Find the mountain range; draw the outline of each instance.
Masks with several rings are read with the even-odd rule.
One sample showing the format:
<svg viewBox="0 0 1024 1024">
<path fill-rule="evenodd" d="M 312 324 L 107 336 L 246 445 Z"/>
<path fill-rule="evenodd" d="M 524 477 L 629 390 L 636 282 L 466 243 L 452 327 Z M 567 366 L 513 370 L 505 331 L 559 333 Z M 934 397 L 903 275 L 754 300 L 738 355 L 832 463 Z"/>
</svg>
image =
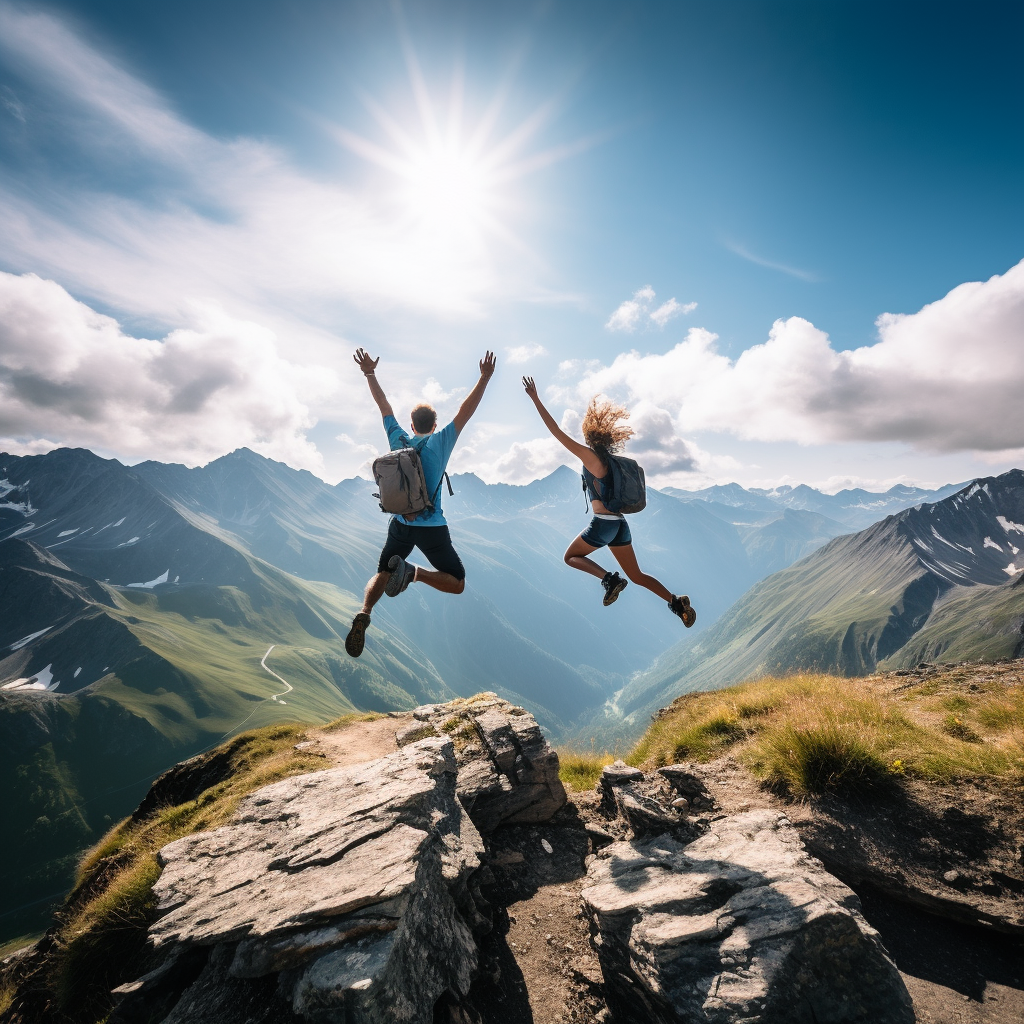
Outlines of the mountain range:
<svg viewBox="0 0 1024 1024">
<path fill-rule="evenodd" d="M 685 501 L 701 501 L 723 520 L 739 525 L 763 525 L 774 520 L 785 510 L 812 512 L 828 518 L 840 526 L 836 533 L 860 530 L 887 516 L 917 505 L 938 501 L 962 489 L 963 484 L 951 484 L 932 490 L 899 484 L 882 493 L 857 488 L 840 490 L 834 494 L 828 494 L 807 485 L 784 485 L 770 489 L 753 488 L 746 489 L 735 483 L 694 490 L 666 488 L 666 492 Z"/>
<path fill-rule="evenodd" d="M 632 585 L 609 610 L 595 581 L 562 565 L 562 552 L 587 518 L 578 476 L 565 468 L 526 486 L 488 485 L 471 475 L 454 476 L 455 496 L 444 501 L 455 541 L 469 572 L 467 594 L 456 599 L 419 587 L 377 605 L 363 658 L 348 659 L 342 642 L 377 558 L 386 527 L 367 480 L 353 479 L 334 485 L 243 449 L 196 469 L 147 461 L 131 468 L 83 450 L 59 449 L 43 456 L 0 456 L 0 774 L 14 832 L 26 838 L 0 851 L 0 866 L 22 882 L 0 908 L 23 907 L 67 884 L 78 852 L 138 800 L 154 773 L 240 729 L 281 720 L 321 721 L 350 710 L 398 710 L 488 688 L 530 709 L 554 736 L 598 739 L 639 729 L 654 678 L 675 687 L 691 648 L 754 584 L 852 528 L 820 511 L 777 503 L 759 510 L 759 522 L 731 522 L 719 512 L 729 501 L 778 502 L 770 494 L 727 488 L 684 497 L 651 489 L 646 512 L 630 521 L 641 565 L 693 599 L 700 616 L 691 634 L 648 593 Z M 908 501 L 918 493 L 856 494 L 859 503 Z M 8 918 L 6 931 L 34 921 L 32 906 Z"/>
</svg>

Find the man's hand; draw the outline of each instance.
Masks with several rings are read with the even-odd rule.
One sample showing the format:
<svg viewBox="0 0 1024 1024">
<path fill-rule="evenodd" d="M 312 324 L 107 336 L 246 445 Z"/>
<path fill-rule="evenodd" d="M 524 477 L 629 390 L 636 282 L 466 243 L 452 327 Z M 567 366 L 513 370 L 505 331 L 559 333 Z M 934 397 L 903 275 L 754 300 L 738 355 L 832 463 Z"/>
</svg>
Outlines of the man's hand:
<svg viewBox="0 0 1024 1024">
<path fill-rule="evenodd" d="M 494 372 L 496 361 L 493 352 L 488 350 L 483 359 L 479 361 L 480 378 L 467 397 L 462 403 L 453 420 L 457 435 L 461 433 L 469 420 L 475 412 L 481 400 L 489 380 Z"/>
<path fill-rule="evenodd" d="M 353 357 L 354 360 L 364 374 L 368 375 L 373 374 L 380 360 L 380 356 L 374 361 L 364 349 L 358 348 Z"/>
<path fill-rule="evenodd" d="M 538 390 L 533 378 L 524 376 L 522 380 L 526 393 L 534 402 L 538 401 Z"/>
</svg>

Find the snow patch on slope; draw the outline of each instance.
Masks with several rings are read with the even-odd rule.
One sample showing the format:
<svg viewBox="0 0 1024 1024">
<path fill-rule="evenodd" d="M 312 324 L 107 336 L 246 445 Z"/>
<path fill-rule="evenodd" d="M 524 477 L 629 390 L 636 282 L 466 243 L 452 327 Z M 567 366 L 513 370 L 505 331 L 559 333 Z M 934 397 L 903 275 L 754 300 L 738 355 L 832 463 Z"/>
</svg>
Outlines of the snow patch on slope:
<svg viewBox="0 0 1024 1024">
<path fill-rule="evenodd" d="M 51 625 L 37 632 L 33 633 L 10 645 L 10 650 L 13 651 L 21 649 L 34 640 L 53 628 Z"/>
<path fill-rule="evenodd" d="M 43 691 L 54 690 L 59 686 L 59 680 L 53 681 L 52 662 L 32 677 L 21 678 L 3 685 L 0 689 L 7 690 L 39 690 Z"/>
<path fill-rule="evenodd" d="M 150 589 L 160 584 L 168 582 L 169 576 L 169 568 L 160 576 L 150 581 L 142 583 L 131 583 L 126 586 L 134 588 Z"/>
<path fill-rule="evenodd" d="M 1024 525 L 1012 522 L 1002 515 L 998 515 L 996 518 L 999 523 L 1006 533 L 1017 532 L 1024 534 Z"/>
</svg>

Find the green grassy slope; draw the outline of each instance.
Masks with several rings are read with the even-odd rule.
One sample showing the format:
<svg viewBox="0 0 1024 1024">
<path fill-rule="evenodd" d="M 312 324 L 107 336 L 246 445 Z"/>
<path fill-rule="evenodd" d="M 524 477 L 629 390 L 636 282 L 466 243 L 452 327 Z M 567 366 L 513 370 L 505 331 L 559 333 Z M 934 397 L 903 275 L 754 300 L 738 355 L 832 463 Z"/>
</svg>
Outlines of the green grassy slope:
<svg viewBox="0 0 1024 1024">
<path fill-rule="evenodd" d="M 895 654 L 880 665 L 884 668 L 901 668 L 914 666 L 924 661 L 958 662 L 979 659 L 989 661 L 1005 658 L 1018 658 L 1024 653 L 1024 576 L 1019 576 L 1014 580 L 998 587 L 979 586 L 962 592 L 954 592 L 946 599 L 939 602 L 923 628 Z"/>
</svg>

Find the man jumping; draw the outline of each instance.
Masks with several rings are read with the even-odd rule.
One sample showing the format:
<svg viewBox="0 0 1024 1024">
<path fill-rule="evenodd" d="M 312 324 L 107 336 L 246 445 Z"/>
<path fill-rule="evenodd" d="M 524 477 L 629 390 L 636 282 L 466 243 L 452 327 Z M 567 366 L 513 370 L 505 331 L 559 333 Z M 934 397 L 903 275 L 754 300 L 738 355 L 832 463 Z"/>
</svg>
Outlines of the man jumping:
<svg viewBox="0 0 1024 1024">
<path fill-rule="evenodd" d="M 495 366 L 495 357 L 489 350 L 479 364 L 480 378 L 461 405 L 452 422 L 440 431 L 436 431 L 436 411 L 428 404 L 417 405 L 411 412 L 412 439 L 402 430 L 375 375 L 379 359 L 374 360 L 361 348 L 355 352 L 354 360 L 366 377 L 370 391 L 382 415 L 391 450 L 398 450 L 411 441 L 426 438 L 419 450 L 427 491 L 436 495 L 432 511 L 418 515 L 410 521 L 401 516 L 392 517 L 376 573 L 366 585 L 363 608 L 355 617 L 345 643 L 347 654 L 357 658 L 363 650 L 366 630 L 370 624 L 370 612 L 384 593 L 394 598 L 415 581 L 446 593 L 461 594 L 465 588 L 465 568 L 453 546 L 441 506 L 440 484 L 456 440 L 478 407 Z M 435 569 L 429 570 L 406 562 L 414 547 L 418 548 Z"/>
</svg>

